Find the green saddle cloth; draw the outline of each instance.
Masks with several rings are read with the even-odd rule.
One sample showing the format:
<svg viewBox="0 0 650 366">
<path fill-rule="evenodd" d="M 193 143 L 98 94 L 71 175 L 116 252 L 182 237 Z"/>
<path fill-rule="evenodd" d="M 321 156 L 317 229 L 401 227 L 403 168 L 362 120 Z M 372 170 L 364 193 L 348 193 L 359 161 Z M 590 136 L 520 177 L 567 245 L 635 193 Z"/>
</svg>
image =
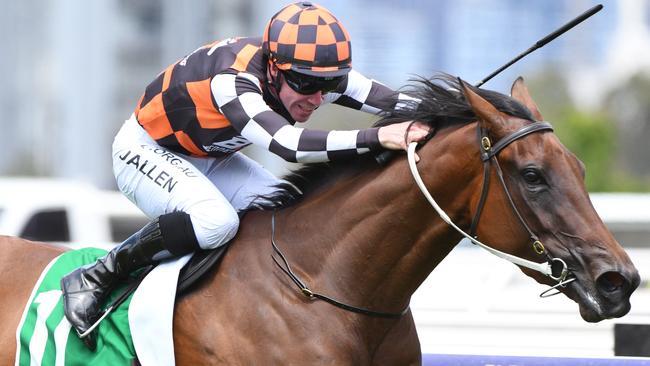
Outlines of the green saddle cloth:
<svg viewBox="0 0 650 366">
<path fill-rule="evenodd" d="M 93 262 L 98 258 L 106 254 L 105 250 L 92 248 L 66 252 L 54 259 L 46 268 L 36 284 L 24 311 L 17 330 L 17 365 L 23 366 L 34 365 L 51 365 L 62 366 L 85 365 L 101 366 L 130 365 L 136 357 L 128 322 L 128 307 L 131 296 L 105 319 L 98 328 L 97 349 L 93 352 L 86 348 L 64 316 L 60 279 L 78 267 Z M 116 289 L 110 297 L 109 302 L 118 296 L 122 289 Z"/>
</svg>

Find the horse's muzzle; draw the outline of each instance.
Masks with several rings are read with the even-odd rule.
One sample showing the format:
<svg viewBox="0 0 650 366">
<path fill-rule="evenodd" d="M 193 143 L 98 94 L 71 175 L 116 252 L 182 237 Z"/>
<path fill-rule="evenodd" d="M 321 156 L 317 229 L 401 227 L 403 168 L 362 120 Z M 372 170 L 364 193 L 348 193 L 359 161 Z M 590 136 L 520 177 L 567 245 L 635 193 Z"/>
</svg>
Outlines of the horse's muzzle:
<svg viewBox="0 0 650 366">
<path fill-rule="evenodd" d="M 618 318 L 624 316 L 629 312 L 631 307 L 630 300 L 630 296 L 639 285 L 640 281 L 639 273 L 633 268 L 629 271 L 606 271 L 596 277 L 594 287 L 591 292 L 584 283 L 576 284 L 573 289 L 580 300 L 576 299 L 580 306 L 580 313 L 584 320 L 590 322 L 598 322 L 605 319 Z"/>
<path fill-rule="evenodd" d="M 631 295 L 635 289 L 639 286 L 640 280 L 639 273 L 635 270 L 628 273 L 613 271 L 607 271 L 596 278 L 596 287 L 600 296 L 613 305 L 628 302 Z M 619 317 L 625 315 L 629 309 L 619 315 L 615 310 L 611 315 L 614 317 Z M 622 308 L 619 313 L 623 310 Z"/>
</svg>

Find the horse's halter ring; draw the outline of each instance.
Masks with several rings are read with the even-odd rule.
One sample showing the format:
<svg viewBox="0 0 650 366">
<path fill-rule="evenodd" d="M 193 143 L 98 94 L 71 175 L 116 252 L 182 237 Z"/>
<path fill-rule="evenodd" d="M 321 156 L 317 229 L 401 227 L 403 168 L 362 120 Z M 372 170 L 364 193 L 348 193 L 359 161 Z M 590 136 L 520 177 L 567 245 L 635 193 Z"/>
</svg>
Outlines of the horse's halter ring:
<svg viewBox="0 0 650 366">
<path fill-rule="evenodd" d="M 408 150 L 408 160 L 411 171 L 416 183 L 424 195 L 443 220 L 472 242 L 499 257 L 520 266 L 525 267 L 544 274 L 558 283 L 540 294 L 541 297 L 548 297 L 560 293 L 558 287 L 563 287 L 577 279 L 571 274 L 566 263 L 560 258 L 550 256 L 539 239 L 532 231 L 517 208 L 505 183 L 502 171 L 498 162 L 497 156 L 500 151 L 514 141 L 535 132 L 544 131 L 553 131 L 552 125 L 547 122 L 536 122 L 525 126 L 508 135 L 493 145 L 487 135 L 487 131 L 479 125 L 478 130 L 479 141 L 481 148 L 481 159 L 483 163 L 483 184 L 481 194 L 475 214 L 472 220 L 469 234 L 460 229 L 439 206 L 428 191 L 420 176 L 415 163 L 415 151 L 417 143 L 410 143 Z M 501 185 L 512 208 L 522 225 L 527 231 L 532 242 L 532 247 L 537 254 L 546 256 L 548 262 L 542 263 L 534 262 L 502 252 L 484 244 L 477 239 L 476 232 L 481 213 L 485 203 L 489 189 L 490 175 L 490 168 L 493 162 Z"/>
</svg>

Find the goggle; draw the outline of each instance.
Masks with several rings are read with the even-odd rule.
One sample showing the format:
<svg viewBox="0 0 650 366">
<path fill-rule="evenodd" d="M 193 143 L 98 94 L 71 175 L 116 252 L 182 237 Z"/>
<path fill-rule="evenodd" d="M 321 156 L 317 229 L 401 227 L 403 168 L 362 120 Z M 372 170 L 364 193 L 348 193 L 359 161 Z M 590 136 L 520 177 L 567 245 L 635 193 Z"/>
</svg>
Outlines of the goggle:
<svg viewBox="0 0 650 366">
<path fill-rule="evenodd" d="M 324 94 L 335 90 L 340 84 L 344 78 L 344 76 L 330 77 L 319 77 L 301 74 L 290 70 L 284 70 L 282 73 L 286 82 L 292 90 L 300 94 L 307 95 L 315 94 L 316 92 L 320 91 Z"/>
</svg>

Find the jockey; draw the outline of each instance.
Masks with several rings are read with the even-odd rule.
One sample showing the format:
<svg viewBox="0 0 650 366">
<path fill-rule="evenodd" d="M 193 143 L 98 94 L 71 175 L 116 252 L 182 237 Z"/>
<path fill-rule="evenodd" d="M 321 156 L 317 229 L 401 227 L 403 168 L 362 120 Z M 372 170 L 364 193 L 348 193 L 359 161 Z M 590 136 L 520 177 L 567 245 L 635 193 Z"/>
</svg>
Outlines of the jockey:
<svg viewBox="0 0 650 366">
<path fill-rule="evenodd" d="M 248 145 L 256 144 L 291 162 L 320 162 L 347 158 L 384 148 L 405 150 L 409 142 L 422 140 L 429 131 L 424 124 L 406 122 L 383 127 L 344 131 L 323 131 L 300 128 L 294 125 L 306 121 L 321 104 L 333 103 L 371 113 L 396 107 L 410 98 L 364 76 L 351 68 L 351 44 L 349 35 L 340 22 L 325 8 L 308 1 L 287 5 L 270 19 L 262 37 L 228 39 L 202 46 L 161 72 L 147 87 L 132 116 L 123 125 L 113 142 L 113 169 L 119 189 L 153 221 L 94 263 L 76 270 L 61 279 L 65 316 L 80 335 L 88 330 L 100 316 L 103 303 L 114 286 L 135 270 L 165 259 L 175 258 L 201 249 L 212 249 L 227 243 L 236 235 L 239 223 L 238 211 L 247 208 L 256 196 L 272 193 L 280 180 L 260 165 L 237 151 Z M 95 335 L 92 331 L 85 341 L 91 350 L 95 348 Z"/>
</svg>

